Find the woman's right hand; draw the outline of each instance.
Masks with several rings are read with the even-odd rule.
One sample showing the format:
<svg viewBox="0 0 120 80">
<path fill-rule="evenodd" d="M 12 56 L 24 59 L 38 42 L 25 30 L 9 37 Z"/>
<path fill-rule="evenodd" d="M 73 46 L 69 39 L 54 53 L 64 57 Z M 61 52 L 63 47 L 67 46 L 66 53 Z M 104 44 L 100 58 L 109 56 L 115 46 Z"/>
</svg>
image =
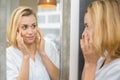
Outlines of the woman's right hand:
<svg viewBox="0 0 120 80">
<path fill-rule="evenodd" d="M 95 48 L 93 45 L 92 38 L 92 33 L 88 32 L 88 30 L 85 30 L 82 35 L 82 40 L 81 38 L 80 43 L 83 54 L 85 61 L 85 63 L 90 64 L 97 64 L 98 59 L 99 57 L 97 53 L 96 55 Z"/>
<path fill-rule="evenodd" d="M 20 31 L 18 32 L 17 33 L 17 41 L 18 47 L 22 52 L 24 56 L 29 56 L 29 54 L 30 52 L 25 44 L 23 39 L 21 35 L 23 33 Z"/>
</svg>

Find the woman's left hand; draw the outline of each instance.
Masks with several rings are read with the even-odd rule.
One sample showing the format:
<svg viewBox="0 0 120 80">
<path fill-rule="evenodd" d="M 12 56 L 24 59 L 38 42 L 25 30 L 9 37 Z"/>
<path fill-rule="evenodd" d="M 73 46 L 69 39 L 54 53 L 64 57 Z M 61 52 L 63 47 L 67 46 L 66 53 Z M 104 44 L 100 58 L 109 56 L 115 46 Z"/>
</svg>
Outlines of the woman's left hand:
<svg viewBox="0 0 120 80">
<path fill-rule="evenodd" d="M 39 53 L 41 55 L 45 53 L 45 41 L 43 37 L 43 33 L 38 27 L 37 29 L 37 33 L 38 33 L 36 38 L 36 42 L 35 40 L 36 44 L 37 50 Z"/>
</svg>

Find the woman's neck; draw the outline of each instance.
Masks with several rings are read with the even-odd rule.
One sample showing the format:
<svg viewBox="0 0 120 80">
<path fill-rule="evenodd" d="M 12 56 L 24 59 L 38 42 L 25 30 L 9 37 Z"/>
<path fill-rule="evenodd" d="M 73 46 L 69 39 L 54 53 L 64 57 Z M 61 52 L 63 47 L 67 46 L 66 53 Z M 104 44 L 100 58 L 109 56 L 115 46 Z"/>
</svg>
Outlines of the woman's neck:
<svg viewBox="0 0 120 80">
<path fill-rule="evenodd" d="M 26 44 L 27 47 L 31 53 L 30 52 L 30 57 L 35 61 L 36 48 L 35 43 L 31 44 Z"/>
<path fill-rule="evenodd" d="M 105 60 L 104 65 L 109 63 L 113 61 L 113 60 L 117 58 L 111 56 L 107 56 Z"/>
<path fill-rule="evenodd" d="M 110 63 L 111 62 L 117 58 L 110 56 L 107 55 L 100 68 L 101 68 L 105 65 Z"/>
<path fill-rule="evenodd" d="M 30 51 L 32 51 L 36 49 L 35 44 L 33 43 L 31 44 L 25 44 Z"/>
</svg>

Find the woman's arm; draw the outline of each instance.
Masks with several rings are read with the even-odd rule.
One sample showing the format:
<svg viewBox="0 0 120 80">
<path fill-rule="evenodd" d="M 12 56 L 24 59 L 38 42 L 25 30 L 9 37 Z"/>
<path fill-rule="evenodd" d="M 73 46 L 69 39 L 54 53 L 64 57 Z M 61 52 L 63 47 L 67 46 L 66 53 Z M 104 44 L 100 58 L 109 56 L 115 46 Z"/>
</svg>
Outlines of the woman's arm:
<svg viewBox="0 0 120 80">
<path fill-rule="evenodd" d="M 30 52 L 27 47 L 24 43 L 23 39 L 21 35 L 21 30 L 18 34 L 17 32 L 17 39 L 18 47 L 21 51 L 23 53 L 23 57 L 21 66 L 20 71 L 18 75 L 17 80 L 29 80 L 29 62 L 30 54 L 29 56 Z"/>
<path fill-rule="evenodd" d="M 17 80 L 29 80 L 29 56 L 27 55 L 28 56 L 23 56 L 23 59 L 21 67 L 19 74 L 17 78 Z"/>
<path fill-rule="evenodd" d="M 41 57 L 48 72 L 50 77 L 51 77 L 52 80 L 59 80 L 59 70 L 58 69 L 52 62 L 48 57 L 44 51 L 41 55 Z"/>
<path fill-rule="evenodd" d="M 82 80 L 95 80 L 95 75 L 97 64 L 98 59 L 99 57 L 96 53 L 94 45 L 93 47 L 92 38 L 92 34 L 91 36 L 89 32 L 88 34 L 88 32 L 86 29 L 82 35 L 82 40 L 81 38 L 80 43 L 83 54 L 85 62 L 83 71 L 82 76 Z"/>
<path fill-rule="evenodd" d="M 52 63 L 52 62 L 46 53 L 45 48 L 45 40 L 44 40 L 42 31 L 39 29 L 37 29 L 37 30 L 39 34 L 39 35 L 36 39 L 37 50 L 38 50 L 40 57 L 41 55 L 42 61 L 43 61 L 46 68 L 48 72 L 51 79 L 54 80 L 59 80 L 59 71 L 57 67 L 56 68 L 55 64 Z M 40 38 L 39 39 L 39 37 L 40 37 Z M 54 55 L 54 54 L 53 53 L 53 55 Z"/>
<path fill-rule="evenodd" d="M 82 74 L 82 80 L 94 80 L 95 76 L 96 68 L 96 64 L 85 64 L 84 67 Z"/>
</svg>

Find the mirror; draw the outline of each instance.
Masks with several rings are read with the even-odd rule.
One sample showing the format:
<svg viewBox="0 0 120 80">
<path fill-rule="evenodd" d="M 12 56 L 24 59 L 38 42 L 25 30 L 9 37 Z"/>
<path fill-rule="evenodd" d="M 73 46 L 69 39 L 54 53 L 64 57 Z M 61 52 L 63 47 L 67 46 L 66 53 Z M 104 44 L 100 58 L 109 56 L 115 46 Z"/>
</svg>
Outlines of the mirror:
<svg viewBox="0 0 120 80">
<path fill-rule="evenodd" d="M 61 39 L 60 38 L 60 31 L 61 25 L 59 24 L 61 24 L 60 20 L 61 16 L 60 18 L 61 14 L 61 8 L 60 3 L 61 5 L 60 1 L 57 1 L 57 5 L 56 8 L 44 8 L 38 7 L 37 15 L 38 21 L 38 26 L 44 33 L 44 37 L 52 42 L 53 44 L 57 49 L 58 54 L 60 55 L 61 46 L 60 48 L 61 45 L 60 42 Z"/>
<path fill-rule="evenodd" d="M 7 3 L 7 17 L 6 15 L 7 26 L 9 23 L 10 17 L 14 9 L 15 9 L 20 6 L 28 6 L 30 7 L 37 13 L 37 22 L 36 19 L 34 15 L 33 17 L 34 13 L 33 14 L 31 10 L 30 14 L 32 13 L 33 15 L 29 15 L 29 12 L 28 8 L 27 7 L 26 12 L 28 11 L 28 13 L 25 13 L 24 12 L 24 16 L 22 16 L 18 22 L 19 27 L 15 30 L 17 31 L 13 33 L 13 36 L 15 33 L 16 37 L 15 40 L 17 41 L 17 45 L 15 46 L 14 42 L 11 41 L 11 36 L 7 38 L 8 43 L 10 40 L 11 42 L 8 48 L 7 46 L 6 52 L 7 72 L 7 79 L 12 80 L 14 79 L 12 78 L 20 78 L 18 79 L 26 78 L 30 80 L 34 80 L 32 79 L 39 80 L 37 79 L 44 80 L 48 80 L 53 79 L 57 80 L 59 77 L 60 62 L 61 46 L 61 37 L 60 39 L 61 33 L 61 11 L 62 9 L 60 0 L 57 1 L 57 7 L 55 8 L 39 8 L 37 4 L 38 0 L 13 0 L 5 2 Z M 39 33 L 40 39 L 39 41 L 42 42 L 42 41 L 44 42 L 40 31 L 36 32 L 35 34 L 36 28 L 37 23 L 35 23 L 38 22 L 38 28 L 44 33 L 45 47 L 45 51 L 41 51 L 41 47 L 37 48 L 35 48 L 39 46 L 34 46 L 39 44 L 37 44 L 32 43 L 34 42 L 36 38 L 34 38 L 37 33 Z M 19 16 L 19 12 L 17 12 L 18 11 L 23 9 L 24 8 L 20 8 L 16 11 L 14 17 L 12 18 L 16 17 L 16 12 Z M 16 26 L 13 29 L 12 26 L 9 30 L 9 31 L 11 34 L 7 34 L 10 35 L 12 34 L 12 30 L 16 27 Z M 31 43 L 33 45 L 32 49 L 30 52 L 30 47 Z M 15 23 L 13 20 L 14 25 L 13 26 L 17 23 L 17 18 Z M 29 55 L 31 52 L 31 55 L 30 55 L 26 57 L 26 54 L 27 56 L 29 52 Z M 33 57 L 32 53 L 35 54 Z M 21 75 L 23 74 L 27 76 L 25 76 Z M 20 44 L 18 43 L 22 43 L 22 45 Z M 35 27 L 35 28 L 32 27 L 36 26 Z M 23 42 L 20 41 L 24 40 L 23 41 Z M 12 47 L 11 45 L 12 43 Z M 19 20 L 19 17 L 18 18 Z M 30 22 L 32 23 L 29 23 Z M 39 50 L 36 50 L 37 49 Z M 16 54 L 17 53 L 19 54 Z M 28 68 L 25 68 L 26 67 Z"/>
</svg>

